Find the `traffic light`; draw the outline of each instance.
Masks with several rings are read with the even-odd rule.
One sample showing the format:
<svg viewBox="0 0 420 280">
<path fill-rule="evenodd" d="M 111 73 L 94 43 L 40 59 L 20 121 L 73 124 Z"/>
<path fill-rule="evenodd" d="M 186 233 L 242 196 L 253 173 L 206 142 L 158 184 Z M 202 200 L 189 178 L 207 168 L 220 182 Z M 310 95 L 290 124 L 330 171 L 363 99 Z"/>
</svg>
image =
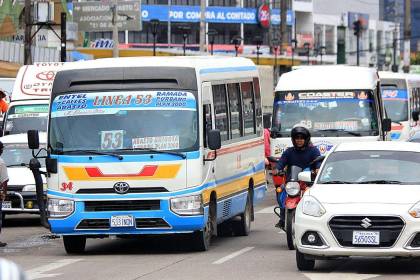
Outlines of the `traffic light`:
<svg viewBox="0 0 420 280">
<path fill-rule="evenodd" d="M 362 28 L 362 24 L 360 20 L 356 20 L 358 21 L 354 21 L 353 24 L 354 35 L 359 36 Z"/>
</svg>

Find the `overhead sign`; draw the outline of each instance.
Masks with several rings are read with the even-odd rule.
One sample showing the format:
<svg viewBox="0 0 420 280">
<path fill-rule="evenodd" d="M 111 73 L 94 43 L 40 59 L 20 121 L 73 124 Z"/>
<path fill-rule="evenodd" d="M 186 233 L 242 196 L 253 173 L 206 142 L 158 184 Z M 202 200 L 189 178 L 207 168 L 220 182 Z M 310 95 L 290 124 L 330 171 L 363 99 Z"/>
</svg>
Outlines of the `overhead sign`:
<svg viewBox="0 0 420 280">
<path fill-rule="evenodd" d="M 200 6 L 178 6 L 176 5 L 168 7 L 167 5 L 142 5 L 142 21 L 149 21 L 152 19 L 157 19 L 164 22 L 168 21 L 168 15 L 170 15 L 171 22 L 199 22 L 201 17 Z M 213 23 L 233 23 L 254 24 L 258 24 L 258 9 L 252 8 L 222 7 L 214 6 L 210 6 L 206 8 L 205 16 L 206 22 Z M 280 24 L 280 9 L 272 9 L 269 15 L 271 24 L 276 25 Z M 293 12 L 288 9 L 287 16 L 287 25 L 293 25 Z"/>
<path fill-rule="evenodd" d="M 113 4 L 112 3 L 96 2 L 73 2 L 73 21 L 78 23 L 78 27 L 79 31 L 87 31 L 91 32 L 100 31 L 112 31 L 113 27 L 112 20 L 112 12 L 111 8 Z M 118 1 L 117 8 L 117 25 L 119 30 L 141 31 L 141 6 L 140 1 Z"/>
</svg>

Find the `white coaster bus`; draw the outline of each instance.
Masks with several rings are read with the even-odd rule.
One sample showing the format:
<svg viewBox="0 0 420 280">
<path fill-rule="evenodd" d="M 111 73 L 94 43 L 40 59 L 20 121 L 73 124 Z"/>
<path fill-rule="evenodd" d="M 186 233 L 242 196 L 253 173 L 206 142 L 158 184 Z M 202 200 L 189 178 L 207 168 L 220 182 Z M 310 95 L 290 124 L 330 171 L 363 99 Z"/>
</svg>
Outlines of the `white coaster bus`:
<svg viewBox="0 0 420 280">
<path fill-rule="evenodd" d="M 292 145 L 290 135 L 292 128 L 296 125 L 300 124 L 307 127 L 311 132 L 313 144 L 324 154 L 336 144 L 349 141 L 374 141 L 385 140 L 392 122 L 386 118 L 380 94 L 379 78 L 376 71 L 370 68 L 347 66 L 310 66 L 297 69 L 282 75 L 275 90 L 275 97 L 271 136 L 271 155 L 280 156 L 284 150 Z"/>
<path fill-rule="evenodd" d="M 260 88 L 257 68 L 250 60 L 242 58 L 210 57 L 152 57 L 136 58 L 104 59 L 67 65 L 57 74 L 52 91 L 48 133 L 48 209 L 50 230 L 54 233 L 62 235 L 67 253 L 83 252 L 87 237 L 122 235 L 186 233 L 191 235 L 192 243 L 197 250 L 207 250 L 212 236 L 218 232 L 222 233 L 227 220 L 238 217 L 232 227 L 238 235 L 248 235 L 254 215 L 254 204 L 264 198 L 266 190 Z M 36 147 L 36 131 L 29 134 L 31 148 Z"/>
<path fill-rule="evenodd" d="M 392 121 L 392 129 L 390 135 L 391 140 L 396 141 L 407 141 L 410 136 L 410 129 L 413 122 L 412 117 L 412 113 L 420 110 L 420 75 L 416 74 L 407 74 L 381 71 L 379 74 L 381 85 L 382 95 L 384 106 L 388 115 Z"/>
</svg>

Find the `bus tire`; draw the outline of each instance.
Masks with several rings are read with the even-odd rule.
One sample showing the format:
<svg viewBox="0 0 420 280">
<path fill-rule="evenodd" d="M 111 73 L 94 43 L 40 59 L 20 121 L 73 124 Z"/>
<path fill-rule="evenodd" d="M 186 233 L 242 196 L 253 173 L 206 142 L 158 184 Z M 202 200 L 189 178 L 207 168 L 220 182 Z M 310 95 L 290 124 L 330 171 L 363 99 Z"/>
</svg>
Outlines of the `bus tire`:
<svg viewBox="0 0 420 280">
<path fill-rule="evenodd" d="M 69 254 L 79 254 L 84 252 L 85 251 L 86 241 L 86 237 L 84 236 L 63 236 L 63 241 L 65 249 L 68 255 Z"/>
<path fill-rule="evenodd" d="M 215 226 L 215 224 L 217 228 L 216 219 L 216 203 L 212 200 L 209 205 L 209 209 L 208 216 L 204 229 L 193 233 L 193 246 L 194 250 L 199 251 L 206 251 L 209 249 L 213 235 L 216 233 Z"/>
<path fill-rule="evenodd" d="M 251 201 L 251 196 L 249 191 L 248 193 L 244 212 L 240 215 L 240 220 L 236 228 L 236 235 L 241 236 L 248 236 L 251 229 L 252 210 Z"/>
</svg>

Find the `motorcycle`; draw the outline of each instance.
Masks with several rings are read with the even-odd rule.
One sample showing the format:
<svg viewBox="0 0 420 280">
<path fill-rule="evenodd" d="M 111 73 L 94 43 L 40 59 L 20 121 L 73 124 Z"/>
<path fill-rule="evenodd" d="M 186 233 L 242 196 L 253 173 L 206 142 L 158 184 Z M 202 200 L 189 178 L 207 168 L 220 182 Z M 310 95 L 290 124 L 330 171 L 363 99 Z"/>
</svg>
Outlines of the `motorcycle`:
<svg viewBox="0 0 420 280">
<path fill-rule="evenodd" d="M 300 167 L 296 166 L 289 166 L 285 172 L 281 171 L 275 175 L 273 173 L 273 180 L 278 197 L 284 192 L 286 192 L 286 197 L 284 203 L 284 211 L 282 211 L 280 206 L 274 207 L 274 213 L 279 217 L 281 221 L 285 221 L 279 227 L 286 232 L 287 242 L 288 247 L 291 251 L 295 249 L 294 233 L 295 211 L 297 206 L 306 190 L 310 187 L 308 184 L 298 179 L 298 174 L 304 170 Z M 273 163 L 277 163 L 279 159 L 272 157 L 268 157 L 268 160 Z M 319 157 L 309 164 L 311 165 L 321 160 L 325 157 Z M 279 206 L 281 202 L 279 198 Z"/>
</svg>

